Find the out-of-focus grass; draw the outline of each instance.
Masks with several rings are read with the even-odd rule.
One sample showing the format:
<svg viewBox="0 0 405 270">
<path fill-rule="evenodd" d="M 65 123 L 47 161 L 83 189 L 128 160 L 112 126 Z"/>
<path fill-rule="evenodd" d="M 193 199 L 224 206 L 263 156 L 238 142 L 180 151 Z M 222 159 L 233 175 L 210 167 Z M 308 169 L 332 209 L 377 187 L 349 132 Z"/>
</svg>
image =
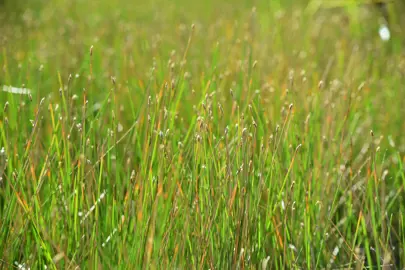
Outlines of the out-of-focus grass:
<svg viewBox="0 0 405 270">
<path fill-rule="evenodd" d="M 404 63 L 400 18 L 394 22 L 392 41 L 385 43 L 378 39 L 378 14 L 365 7 L 349 6 L 312 10 L 306 9 L 308 1 L 183 1 L 66 1 L 56 0 L 7 3 L 0 16 L 0 84 L 32 88 L 31 96 L 1 92 L 0 135 L 0 264 L 4 267 L 46 268 L 201 269 L 258 268 L 281 269 L 356 268 L 394 265 L 403 269 L 405 258 L 404 193 L 405 123 Z"/>
</svg>

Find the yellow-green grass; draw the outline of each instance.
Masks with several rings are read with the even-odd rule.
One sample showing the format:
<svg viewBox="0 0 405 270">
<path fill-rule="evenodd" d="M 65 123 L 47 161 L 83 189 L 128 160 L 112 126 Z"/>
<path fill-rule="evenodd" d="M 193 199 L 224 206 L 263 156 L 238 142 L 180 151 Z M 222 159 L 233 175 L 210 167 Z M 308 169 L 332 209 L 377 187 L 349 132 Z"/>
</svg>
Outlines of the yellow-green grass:
<svg viewBox="0 0 405 270">
<path fill-rule="evenodd" d="M 380 267 L 384 265 L 405 268 L 404 168 L 405 156 L 405 86 L 402 21 L 393 11 L 392 39 L 385 43 L 378 38 L 378 14 L 368 7 L 351 4 L 324 7 L 315 5 L 308 7 L 309 1 L 184 1 L 107 1 L 5 1 L 0 16 L 0 85 L 31 88 L 31 95 L 0 92 L 0 176 L 0 266 L 5 269 L 13 267 L 37 269 L 254 269 L 303 269 Z"/>
</svg>

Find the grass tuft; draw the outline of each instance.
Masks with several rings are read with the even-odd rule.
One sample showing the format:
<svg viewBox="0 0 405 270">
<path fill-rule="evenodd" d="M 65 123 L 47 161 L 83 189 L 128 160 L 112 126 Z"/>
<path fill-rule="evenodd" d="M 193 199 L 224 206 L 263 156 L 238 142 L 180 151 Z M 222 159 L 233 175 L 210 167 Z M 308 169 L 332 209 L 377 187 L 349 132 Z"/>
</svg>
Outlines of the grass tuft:
<svg viewBox="0 0 405 270">
<path fill-rule="evenodd" d="M 378 36 L 378 15 L 368 6 L 351 2 L 324 9 L 318 1 L 257 1 L 254 8 L 243 1 L 221 2 L 159 1 L 54 1 L 48 3 L 38 1 L 6 3 L 0 13 L 0 99 L 3 109 L 0 113 L 0 267 L 25 269 L 138 268 L 165 269 L 322 269 L 405 268 L 405 221 L 405 184 L 404 93 L 402 19 L 392 11 L 391 38 L 384 43 Z M 389 10 L 401 9 L 400 3 L 387 3 Z"/>
</svg>

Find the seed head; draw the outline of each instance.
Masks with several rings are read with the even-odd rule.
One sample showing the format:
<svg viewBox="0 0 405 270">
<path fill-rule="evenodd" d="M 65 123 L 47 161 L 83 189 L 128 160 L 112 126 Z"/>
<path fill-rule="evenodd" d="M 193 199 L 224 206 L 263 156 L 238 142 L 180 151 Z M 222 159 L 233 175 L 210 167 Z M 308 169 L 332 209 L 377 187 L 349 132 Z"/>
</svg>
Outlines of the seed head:
<svg viewBox="0 0 405 270">
<path fill-rule="evenodd" d="M 253 119 L 253 123 L 252 123 L 255 128 L 257 128 L 257 124 Z"/>
<path fill-rule="evenodd" d="M 224 111 L 223 113 L 223 109 L 220 103 L 218 101 L 218 107 L 220 111 L 221 115 L 223 115 Z"/>
<path fill-rule="evenodd" d="M 257 65 L 258 61 L 256 59 L 253 63 L 252 68 L 254 69 Z"/>
<path fill-rule="evenodd" d="M 184 75 L 184 79 L 187 80 L 191 78 L 191 73 L 189 72 L 185 72 Z"/>
<path fill-rule="evenodd" d="M 247 130 L 247 128 L 244 128 L 242 131 L 242 136 L 244 136 L 246 134 Z"/>
<path fill-rule="evenodd" d="M 318 85 L 318 89 L 322 89 L 324 85 L 324 83 L 321 79 L 321 81 L 319 81 Z"/>
<path fill-rule="evenodd" d="M 362 82 L 358 87 L 358 89 L 356 90 L 361 91 L 365 85 L 365 82 Z"/>
</svg>

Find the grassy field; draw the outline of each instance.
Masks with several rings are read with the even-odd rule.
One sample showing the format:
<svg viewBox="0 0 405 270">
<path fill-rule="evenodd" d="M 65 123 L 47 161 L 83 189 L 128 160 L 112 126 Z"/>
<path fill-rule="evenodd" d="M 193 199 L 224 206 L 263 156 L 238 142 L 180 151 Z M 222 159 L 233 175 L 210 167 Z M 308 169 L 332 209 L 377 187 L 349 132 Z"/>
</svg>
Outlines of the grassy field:
<svg viewBox="0 0 405 270">
<path fill-rule="evenodd" d="M 262 269 L 403 269 L 405 265 L 405 120 L 405 57 L 401 18 L 393 13 L 392 39 L 385 43 L 378 38 L 378 12 L 352 4 L 323 8 L 304 0 L 238 1 L 162 1 L 61 0 L 45 1 L 5 1 L 0 12 L 0 85 L 29 88 L 31 93 L 10 93 L 6 86 L 0 94 L 0 269 Z"/>
</svg>

